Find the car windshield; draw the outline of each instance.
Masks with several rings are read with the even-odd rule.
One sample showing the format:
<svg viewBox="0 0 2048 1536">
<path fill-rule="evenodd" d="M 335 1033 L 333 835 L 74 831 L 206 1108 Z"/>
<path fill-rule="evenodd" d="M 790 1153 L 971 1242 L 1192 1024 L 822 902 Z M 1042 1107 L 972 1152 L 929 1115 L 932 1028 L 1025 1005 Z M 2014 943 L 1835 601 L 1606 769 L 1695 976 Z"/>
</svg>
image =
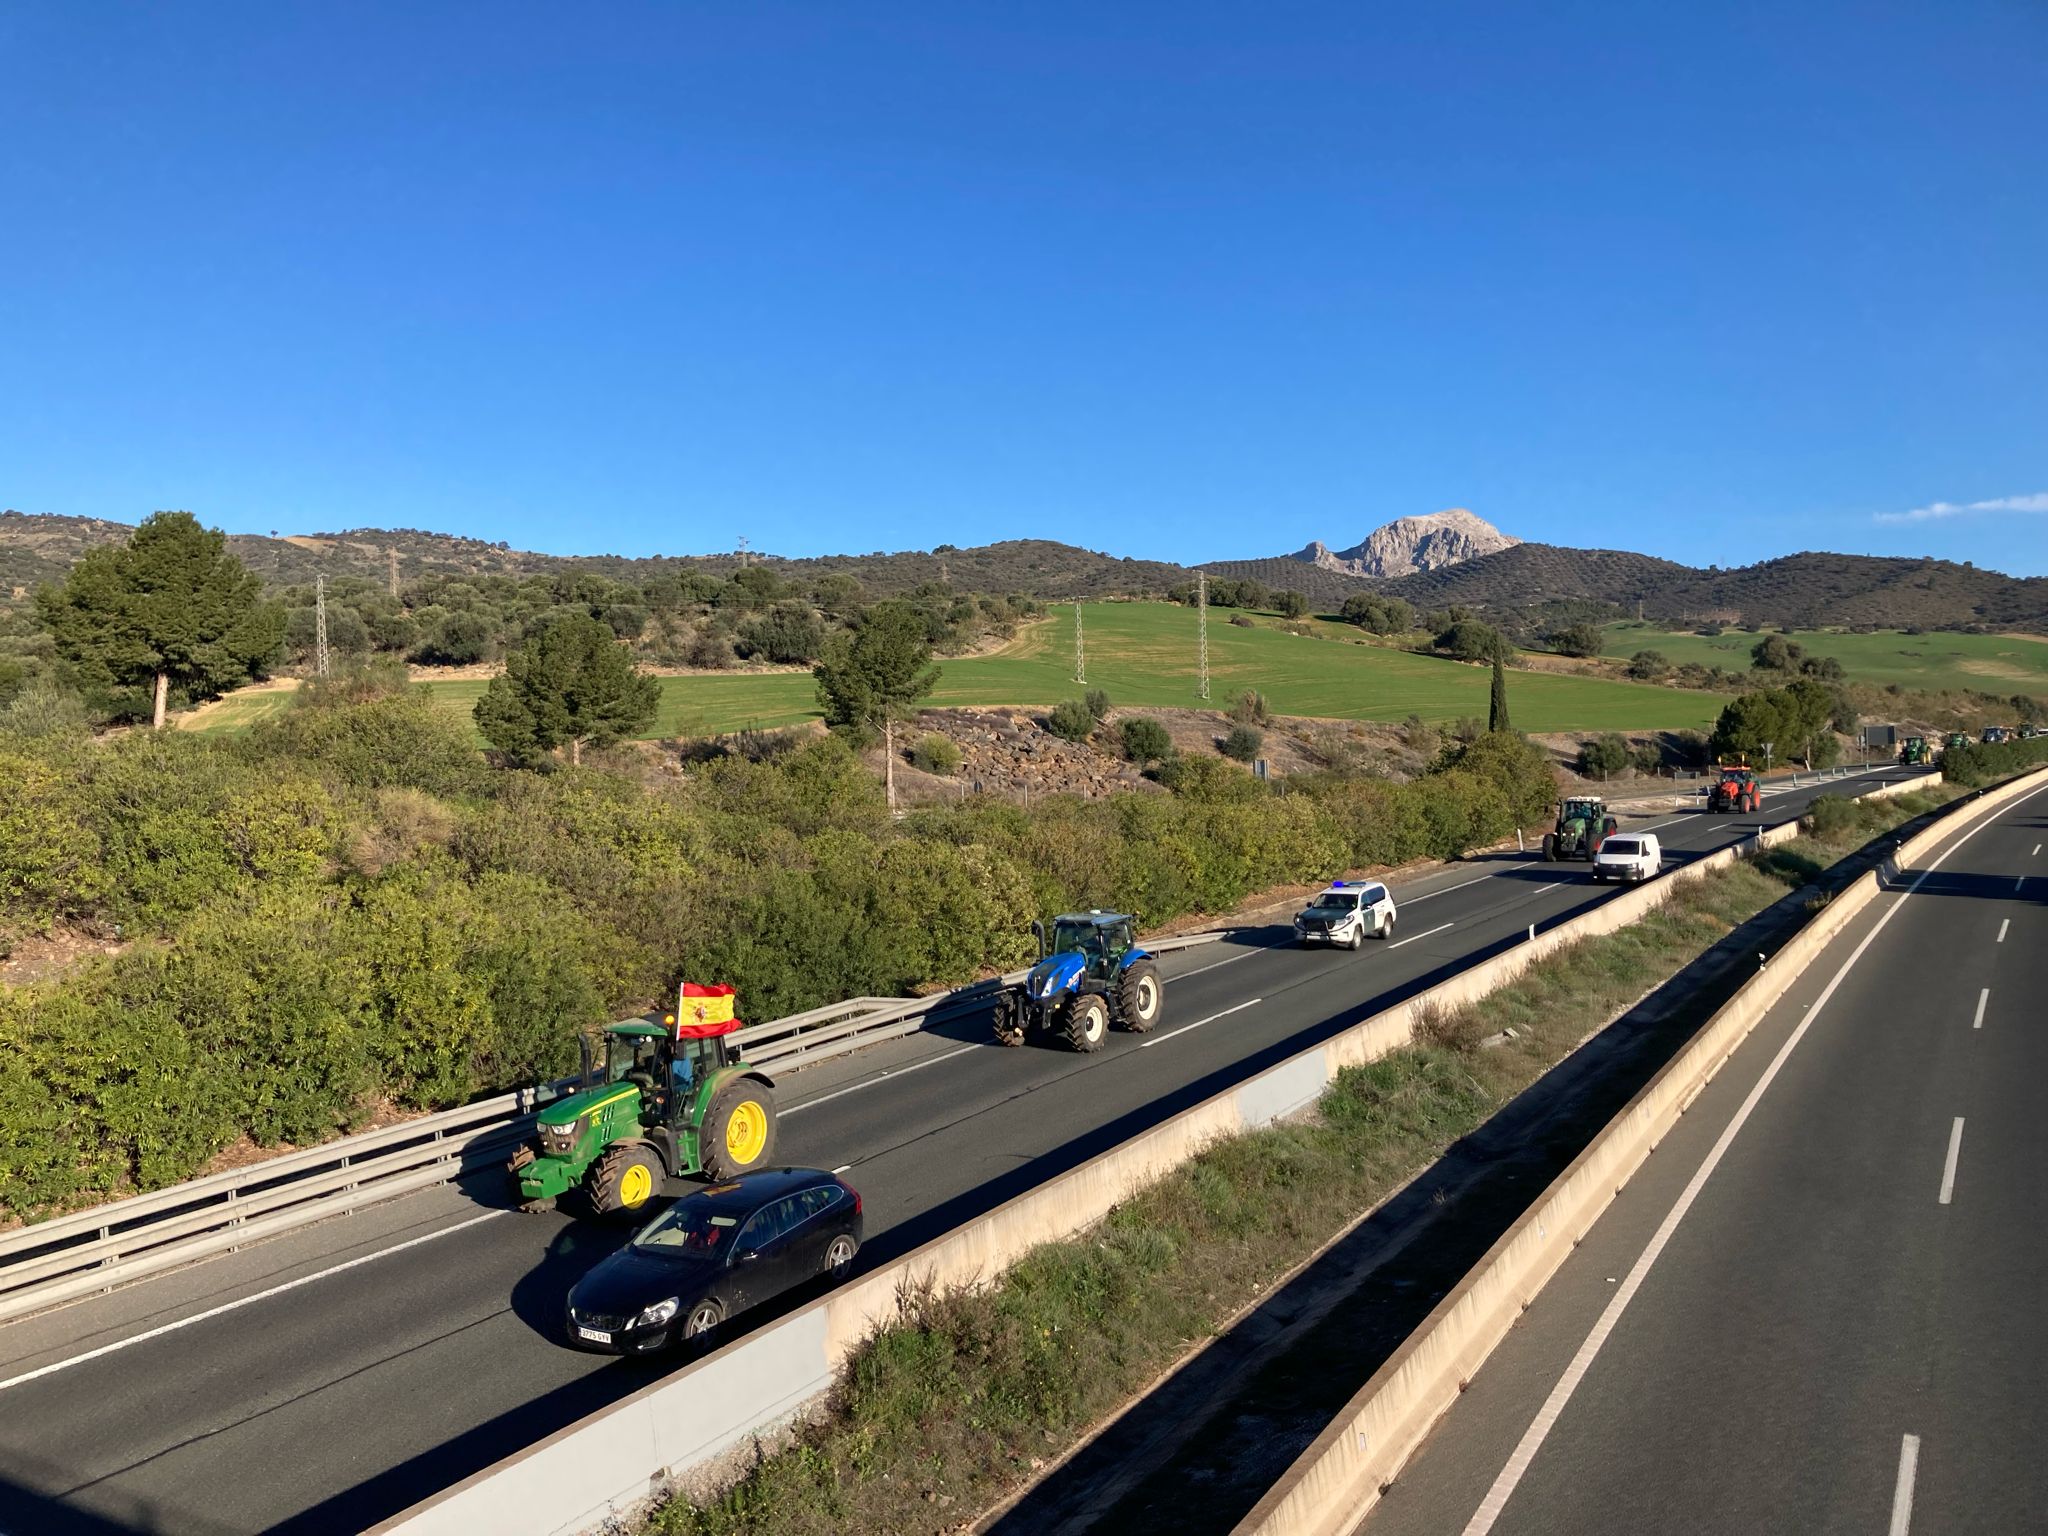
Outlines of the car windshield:
<svg viewBox="0 0 2048 1536">
<path fill-rule="evenodd" d="M 1318 895 L 1312 904 L 1312 909 L 1343 911 L 1355 908 L 1360 899 L 1357 893 L 1349 892 L 1323 892 Z"/>
<path fill-rule="evenodd" d="M 1635 855 L 1641 851 L 1640 846 L 1634 838 L 1609 838 L 1603 846 L 1603 852 L 1619 855 Z"/>
<path fill-rule="evenodd" d="M 633 1035 L 610 1035 L 605 1038 L 607 1043 L 606 1082 L 617 1082 L 632 1078 L 647 1084 L 655 1084 L 658 1080 L 661 1039 L 657 1037 Z"/>
<path fill-rule="evenodd" d="M 642 1251 L 709 1254 L 719 1252 L 745 1213 L 722 1210 L 686 1199 L 674 1205 L 634 1239 L 633 1246 Z"/>
</svg>

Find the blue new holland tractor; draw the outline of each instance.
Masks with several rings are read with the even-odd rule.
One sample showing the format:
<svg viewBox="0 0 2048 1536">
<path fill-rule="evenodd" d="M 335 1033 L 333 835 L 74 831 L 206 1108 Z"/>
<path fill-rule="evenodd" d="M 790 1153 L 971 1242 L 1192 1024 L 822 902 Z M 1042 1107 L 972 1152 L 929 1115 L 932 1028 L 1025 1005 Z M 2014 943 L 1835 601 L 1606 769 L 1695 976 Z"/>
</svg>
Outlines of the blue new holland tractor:
<svg viewBox="0 0 2048 1536">
<path fill-rule="evenodd" d="M 1150 1030 L 1161 1017 L 1164 990 L 1153 958 L 1135 944 L 1133 916 L 1092 911 L 1055 917 L 1049 937 L 1042 922 L 1032 924 L 1040 957 L 1020 985 L 1003 989 L 996 997 L 993 1014 L 994 1037 L 1003 1045 L 1019 1046 L 1030 1036 L 1051 1037 L 1082 1053 L 1100 1049 L 1113 1022 L 1137 1034 Z"/>
</svg>

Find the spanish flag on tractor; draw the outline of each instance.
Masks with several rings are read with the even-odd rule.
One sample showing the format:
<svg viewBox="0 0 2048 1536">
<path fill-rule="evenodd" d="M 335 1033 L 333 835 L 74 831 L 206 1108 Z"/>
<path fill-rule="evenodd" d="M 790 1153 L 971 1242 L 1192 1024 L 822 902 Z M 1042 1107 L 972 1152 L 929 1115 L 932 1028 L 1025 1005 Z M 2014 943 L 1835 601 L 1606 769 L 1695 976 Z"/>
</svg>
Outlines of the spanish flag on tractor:
<svg viewBox="0 0 2048 1536">
<path fill-rule="evenodd" d="M 700 985 L 687 982 L 681 983 L 677 1008 L 670 1020 L 675 1026 L 677 1039 L 701 1038 L 726 1034 L 740 1027 L 736 1015 L 736 989 L 729 985 Z"/>
</svg>

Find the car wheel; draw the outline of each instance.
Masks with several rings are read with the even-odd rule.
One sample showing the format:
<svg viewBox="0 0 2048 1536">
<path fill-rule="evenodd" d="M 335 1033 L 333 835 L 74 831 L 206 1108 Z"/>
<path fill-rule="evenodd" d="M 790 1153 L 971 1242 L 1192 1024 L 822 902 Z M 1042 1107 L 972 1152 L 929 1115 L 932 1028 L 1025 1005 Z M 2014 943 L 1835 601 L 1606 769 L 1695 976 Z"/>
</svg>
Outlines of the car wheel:
<svg viewBox="0 0 2048 1536">
<path fill-rule="evenodd" d="M 1347 942 L 1347 947 L 1354 952 L 1362 946 L 1363 932 L 1363 924 L 1353 928 Z"/>
<path fill-rule="evenodd" d="M 1384 941 L 1391 940 L 1394 932 L 1395 920 L 1391 915 L 1380 929 L 1378 936 Z"/>
<path fill-rule="evenodd" d="M 686 1340 L 702 1339 L 716 1328 L 723 1319 L 722 1311 L 717 1303 L 707 1299 L 697 1303 L 688 1314 L 682 1332 Z"/>
<path fill-rule="evenodd" d="M 850 1234 L 840 1234 L 833 1239 L 826 1251 L 823 1270 L 836 1281 L 844 1280 L 850 1270 L 856 1254 L 858 1245 Z"/>
</svg>

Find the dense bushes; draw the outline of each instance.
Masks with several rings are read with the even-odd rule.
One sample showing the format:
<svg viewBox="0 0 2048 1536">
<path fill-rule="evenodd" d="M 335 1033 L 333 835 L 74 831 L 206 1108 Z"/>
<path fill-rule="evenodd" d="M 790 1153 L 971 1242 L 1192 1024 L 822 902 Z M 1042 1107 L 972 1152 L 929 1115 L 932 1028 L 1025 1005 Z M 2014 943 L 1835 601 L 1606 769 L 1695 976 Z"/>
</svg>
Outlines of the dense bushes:
<svg viewBox="0 0 2048 1536">
<path fill-rule="evenodd" d="M 1994 744 L 1970 743 L 1944 749 L 1940 764 L 1944 778 L 1949 782 L 1969 787 L 1979 787 L 2048 762 L 2048 736 L 2037 736 Z"/>
<path fill-rule="evenodd" d="M 485 772 L 461 725 L 407 695 L 337 690 L 236 742 L 172 733 L 94 742 L 75 734 L 0 744 L 0 774 L 18 792 L 0 799 L 0 938 L 60 924 L 120 945 L 41 986 L 0 993 L 0 1203 L 19 1214 L 188 1177 L 239 1137 L 304 1143 L 360 1123 L 384 1104 L 425 1109 L 555 1073 L 572 1061 L 577 1030 L 653 1003 L 681 974 L 735 983 L 747 1019 L 764 1019 L 838 997 L 951 984 L 1023 961 L 1032 917 L 1078 905 L 1137 910 L 1148 922 L 1231 907 L 1259 890 L 1355 867 L 1461 853 L 1543 815 L 1554 790 L 1541 754 L 1514 736 L 1485 736 L 1446 753 L 1432 774 L 1409 785 L 1329 776 L 1271 788 L 1220 757 L 1167 757 L 1160 776 L 1175 792 L 1042 800 L 1025 807 L 976 799 L 890 820 L 878 782 L 844 743 L 826 738 L 765 762 L 728 758 L 649 783 L 627 769 Z"/>
</svg>

